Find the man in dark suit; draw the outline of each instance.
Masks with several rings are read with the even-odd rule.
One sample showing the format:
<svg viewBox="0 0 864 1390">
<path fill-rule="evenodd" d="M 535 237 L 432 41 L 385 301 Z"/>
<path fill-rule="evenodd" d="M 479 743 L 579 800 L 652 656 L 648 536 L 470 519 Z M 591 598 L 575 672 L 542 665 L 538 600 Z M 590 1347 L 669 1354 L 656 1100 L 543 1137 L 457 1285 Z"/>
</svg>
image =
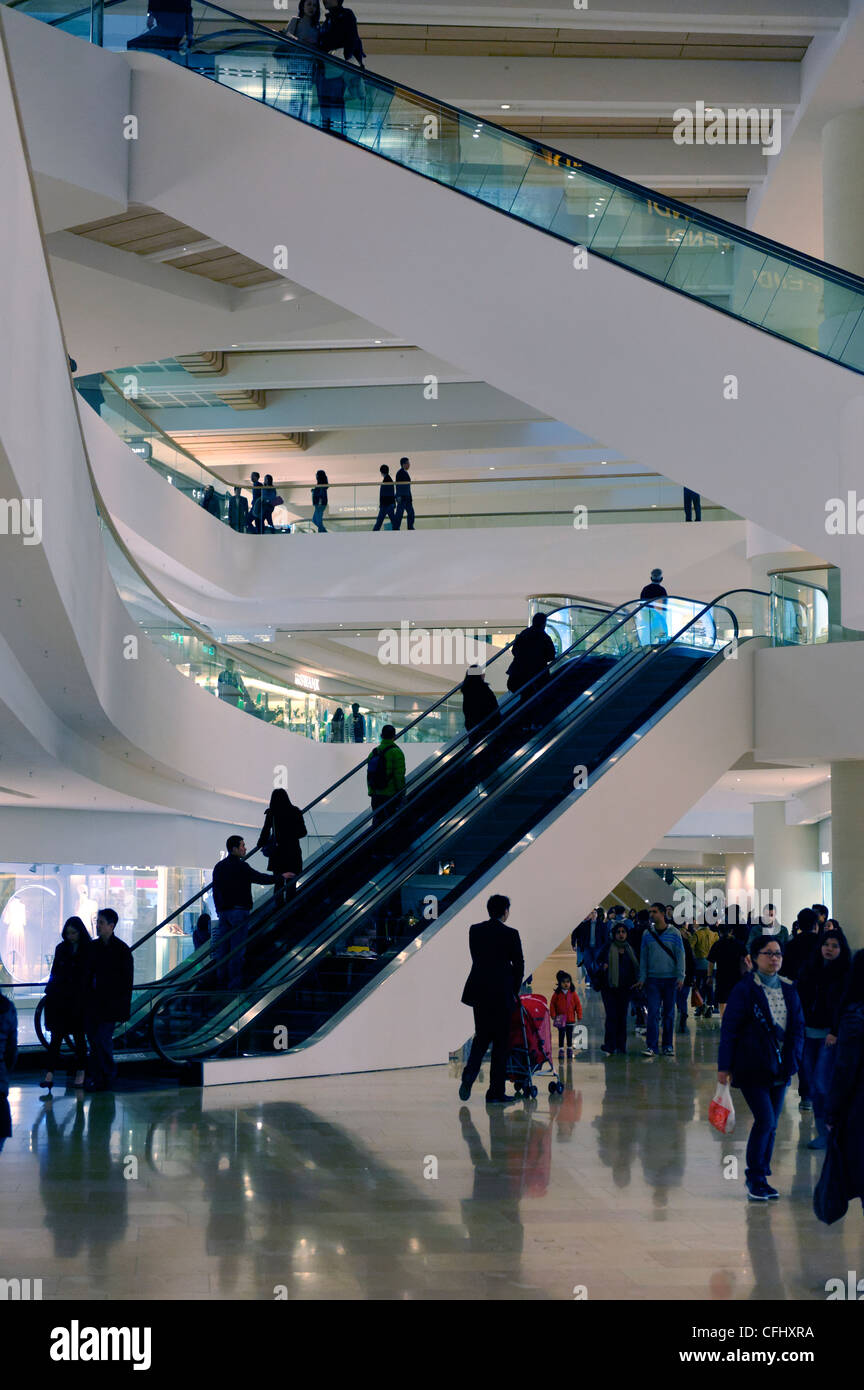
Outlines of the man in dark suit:
<svg viewBox="0 0 864 1390">
<path fill-rule="evenodd" d="M 511 1013 L 524 973 L 524 960 L 519 932 L 505 925 L 509 915 L 510 899 L 496 893 L 487 902 L 488 921 L 470 926 L 469 941 L 472 965 L 462 996 L 462 1002 L 473 1008 L 475 1029 L 471 1051 L 463 1073 L 459 1090 L 459 1100 L 467 1101 L 488 1047 L 492 1045 L 490 1083 L 486 1095 L 486 1104 L 505 1104 L 515 1099 L 505 1094 L 506 1061 Z"/>
</svg>

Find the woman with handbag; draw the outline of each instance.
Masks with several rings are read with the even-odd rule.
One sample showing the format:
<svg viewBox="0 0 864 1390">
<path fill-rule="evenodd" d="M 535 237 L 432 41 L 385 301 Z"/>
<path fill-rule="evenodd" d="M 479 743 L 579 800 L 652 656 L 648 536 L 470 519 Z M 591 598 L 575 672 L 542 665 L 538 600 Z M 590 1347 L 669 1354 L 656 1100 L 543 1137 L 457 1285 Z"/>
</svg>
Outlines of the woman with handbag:
<svg viewBox="0 0 864 1390">
<path fill-rule="evenodd" d="M 296 879 L 302 871 L 302 854 L 300 840 L 306 837 L 307 831 L 301 810 L 292 803 L 286 790 L 277 787 L 272 793 L 262 829 L 256 848 L 263 850 L 268 857 L 268 872 L 281 876 L 288 871 Z M 274 897 L 277 901 L 294 893 L 294 881 L 281 879 L 274 887 Z"/>
<path fill-rule="evenodd" d="M 754 1120 L 746 1150 L 746 1187 L 749 1201 L 777 1200 L 779 1193 L 768 1181 L 777 1126 L 788 1086 L 800 1066 L 804 1040 L 804 1018 L 796 988 L 779 977 L 783 952 L 775 934 L 754 939 L 750 954 L 754 972 L 741 980 L 731 992 L 723 1018 L 718 1059 L 718 1083 L 739 1088 Z"/>
<path fill-rule="evenodd" d="M 46 1070 L 41 1087 L 51 1092 L 64 1037 L 71 1037 L 74 1045 L 76 1070 L 74 1085 L 79 1088 L 84 1085 L 87 1054 L 85 1023 L 85 1009 L 91 977 L 90 952 L 91 939 L 81 918 L 74 915 L 66 920 L 55 952 L 45 996 L 45 1026 L 50 1035 Z"/>
</svg>

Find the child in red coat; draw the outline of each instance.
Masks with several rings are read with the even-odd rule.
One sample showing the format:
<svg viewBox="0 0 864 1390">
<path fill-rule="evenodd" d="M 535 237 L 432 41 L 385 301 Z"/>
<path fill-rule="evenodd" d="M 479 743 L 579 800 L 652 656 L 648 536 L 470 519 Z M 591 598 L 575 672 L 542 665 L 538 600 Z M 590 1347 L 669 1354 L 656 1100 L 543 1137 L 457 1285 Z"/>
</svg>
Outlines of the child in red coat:
<svg viewBox="0 0 864 1390">
<path fill-rule="evenodd" d="M 559 1056 L 564 1056 L 565 1036 L 568 1056 L 573 1054 L 572 1039 L 574 1022 L 582 1020 L 582 1005 L 570 975 L 566 972 L 560 970 L 556 976 L 557 984 L 550 1003 L 550 1010 L 553 1021 L 558 1030 L 559 1046 Z"/>
</svg>

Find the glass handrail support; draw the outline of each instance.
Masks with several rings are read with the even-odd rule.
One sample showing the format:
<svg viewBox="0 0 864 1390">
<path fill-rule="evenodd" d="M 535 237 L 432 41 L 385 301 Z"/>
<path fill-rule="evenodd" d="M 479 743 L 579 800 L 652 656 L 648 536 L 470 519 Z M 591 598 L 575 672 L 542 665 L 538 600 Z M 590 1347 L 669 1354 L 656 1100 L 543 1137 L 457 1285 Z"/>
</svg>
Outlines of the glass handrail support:
<svg viewBox="0 0 864 1390">
<path fill-rule="evenodd" d="M 326 55 L 215 5 L 193 0 L 186 22 L 173 32 L 148 26 L 145 0 L 114 0 L 73 10 L 41 0 L 27 0 L 16 9 L 114 50 L 139 49 L 157 54 L 306 123 L 318 127 L 550 235 L 859 373 L 864 371 L 864 279 L 637 184 L 361 68 Z"/>
<path fill-rule="evenodd" d="M 703 665 L 739 635 L 736 617 L 725 605 L 690 605 L 690 616 L 659 645 L 645 643 L 656 635 L 639 627 L 640 617 L 657 606 L 636 603 L 635 610 L 611 623 L 574 662 L 559 657 L 550 679 L 522 705 L 518 698 L 508 721 L 472 748 L 468 740 L 450 750 L 449 767 L 436 769 L 427 785 L 406 789 L 405 802 L 387 823 L 386 833 L 368 826 L 355 852 L 346 844 L 335 870 L 338 887 L 326 881 L 334 875 L 316 875 L 279 920 L 280 959 L 265 965 L 249 995 L 237 998 L 228 1018 L 198 1019 L 188 1038 L 193 1054 L 231 1043 L 244 1027 L 262 1027 L 263 1009 L 283 1003 L 288 988 L 309 989 L 309 971 L 341 972 L 334 959 L 352 960 L 347 944 L 406 885 L 429 876 L 446 885 L 448 876 L 438 873 L 440 855 L 453 854 L 459 867 L 438 904 L 439 916 L 483 873 L 572 791 L 569 769 L 578 744 L 581 763 L 595 767 L 611 756 Z M 526 740 L 523 719 L 541 724 L 542 733 Z M 381 856 L 382 843 L 405 844 L 405 854 L 394 858 L 390 849 Z M 408 935 L 418 936 L 426 928 L 409 912 Z M 377 963 L 366 961 L 364 973 L 371 976 L 388 963 L 379 957 Z M 525 776 L 529 774 L 536 794 L 525 802 Z M 478 803 L 475 787 L 482 780 L 484 792 Z M 598 738 L 592 747 L 588 735 L 593 727 Z M 767 604 L 759 628 L 767 628 Z M 593 687 L 583 695 L 586 678 Z"/>
</svg>

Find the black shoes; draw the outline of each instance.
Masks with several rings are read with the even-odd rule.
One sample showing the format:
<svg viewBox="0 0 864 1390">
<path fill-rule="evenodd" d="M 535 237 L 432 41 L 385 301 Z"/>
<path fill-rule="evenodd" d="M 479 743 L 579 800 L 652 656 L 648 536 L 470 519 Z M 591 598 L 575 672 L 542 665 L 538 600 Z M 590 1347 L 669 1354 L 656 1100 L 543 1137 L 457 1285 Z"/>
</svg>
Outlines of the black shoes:
<svg viewBox="0 0 864 1390">
<path fill-rule="evenodd" d="M 466 1102 L 470 1099 L 472 1083 L 467 1083 L 463 1072 L 458 1094 L 460 1101 Z"/>
</svg>

